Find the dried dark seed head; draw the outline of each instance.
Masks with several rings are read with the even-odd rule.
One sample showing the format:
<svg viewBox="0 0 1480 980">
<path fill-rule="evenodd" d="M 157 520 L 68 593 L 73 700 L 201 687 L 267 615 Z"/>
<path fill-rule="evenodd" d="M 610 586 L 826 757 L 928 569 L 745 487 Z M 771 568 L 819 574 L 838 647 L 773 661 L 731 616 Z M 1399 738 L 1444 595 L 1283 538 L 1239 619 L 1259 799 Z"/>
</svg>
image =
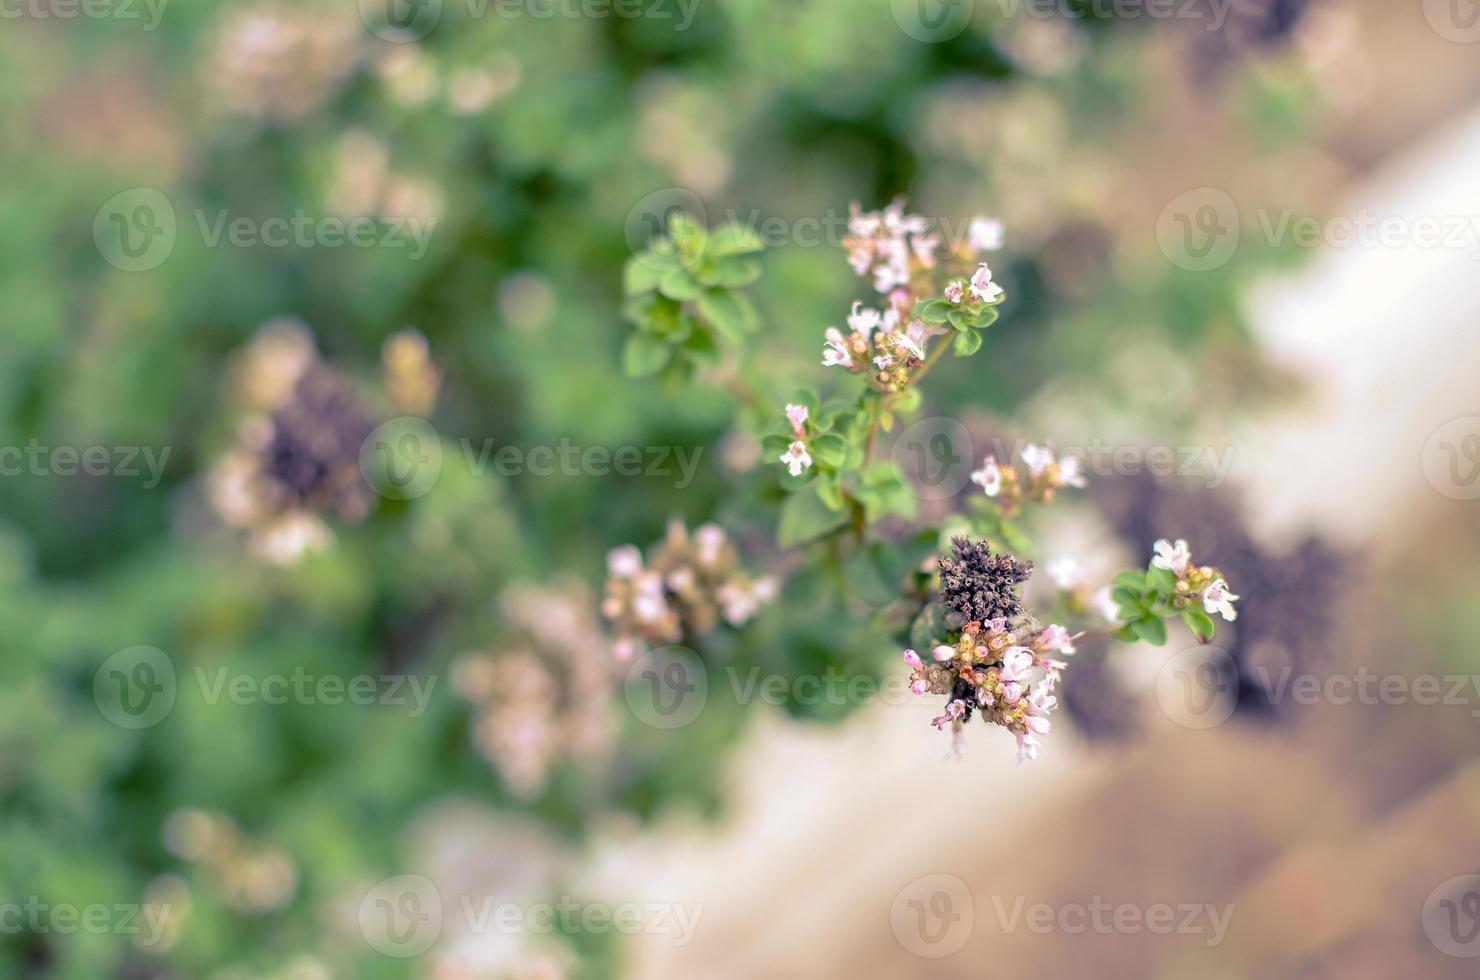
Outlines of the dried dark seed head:
<svg viewBox="0 0 1480 980">
<path fill-rule="evenodd" d="M 940 595 L 945 605 L 967 621 L 983 621 L 1002 617 L 1013 618 L 1023 613 L 1019 588 L 1032 574 L 1032 561 L 1021 561 L 1009 553 L 992 554 L 986 541 L 974 542 L 959 536 L 952 541 L 953 559 L 940 559 L 941 580 Z"/>
<path fill-rule="evenodd" d="M 299 380 L 291 400 L 272 416 L 272 437 L 266 451 L 266 472 L 287 504 L 332 510 L 348 520 L 360 516 L 368 503 L 368 491 L 361 479 L 358 468 L 360 448 L 374 427 L 373 419 L 360 402 L 348 381 L 329 368 L 314 367 Z"/>
</svg>

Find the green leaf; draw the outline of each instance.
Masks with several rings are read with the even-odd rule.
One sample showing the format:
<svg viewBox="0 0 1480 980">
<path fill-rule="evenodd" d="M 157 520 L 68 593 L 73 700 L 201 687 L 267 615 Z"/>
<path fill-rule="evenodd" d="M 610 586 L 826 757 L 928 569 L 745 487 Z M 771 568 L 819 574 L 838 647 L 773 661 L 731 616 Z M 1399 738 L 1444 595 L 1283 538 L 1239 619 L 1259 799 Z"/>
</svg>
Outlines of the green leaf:
<svg viewBox="0 0 1480 980">
<path fill-rule="evenodd" d="M 761 275 L 761 264 L 753 259 L 736 257 L 717 262 L 710 278 L 713 285 L 729 288 L 740 288 L 755 282 Z"/>
<path fill-rule="evenodd" d="M 807 487 L 790 495 L 782 505 L 778 529 L 778 545 L 783 548 L 791 548 L 819 538 L 847 523 L 847 516 L 828 507 L 814 487 Z"/>
<path fill-rule="evenodd" d="M 986 329 L 993 325 L 999 318 L 999 311 L 993 306 L 987 306 L 978 314 L 975 320 L 975 325 L 976 329 L 981 330 Z"/>
<path fill-rule="evenodd" d="M 956 308 L 947 300 L 938 298 L 923 302 L 916 307 L 914 316 L 930 324 L 941 324 L 947 322 L 949 316 Z"/>
<path fill-rule="evenodd" d="M 668 343 L 643 333 L 638 333 L 629 337 L 625 343 L 623 351 L 623 371 L 630 377 L 638 378 L 652 376 L 664 368 L 670 360 L 672 349 Z"/>
<path fill-rule="evenodd" d="M 1216 630 L 1215 622 L 1203 609 L 1196 606 L 1189 606 L 1182 611 L 1183 620 L 1192 632 L 1202 641 L 1208 641 L 1214 637 Z"/>
<path fill-rule="evenodd" d="M 982 335 L 974 331 L 968 330 L 956 335 L 953 342 L 953 352 L 956 357 L 966 357 L 975 353 L 982 346 Z"/>
<path fill-rule="evenodd" d="M 771 462 L 786 452 L 792 440 L 791 436 L 773 433 L 764 437 L 761 441 L 762 452 L 766 461 Z"/>
<path fill-rule="evenodd" d="M 948 312 L 947 319 L 955 330 L 961 333 L 970 332 L 973 325 L 973 317 L 965 311 L 955 308 Z"/>
<path fill-rule="evenodd" d="M 1145 590 L 1147 586 L 1145 573 L 1137 571 L 1123 570 L 1115 574 L 1112 579 L 1112 585 L 1132 589 L 1138 594 Z"/>
<path fill-rule="evenodd" d="M 898 589 L 884 576 L 870 548 L 856 548 L 844 562 L 844 580 L 850 592 L 872 606 L 883 606 L 897 598 Z"/>
<path fill-rule="evenodd" d="M 670 237 L 682 253 L 691 257 L 696 257 L 704 251 L 707 237 L 707 233 L 701 224 L 685 212 L 675 212 L 670 216 L 669 227 Z"/>
<path fill-rule="evenodd" d="M 1164 622 L 1160 617 L 1148 614 L 1137 620 L 1132 624 L 1138 637 L 1142 640 L 1159 646 L 1165 644 L 1167 639 L 1167 631 Z"/>
<path fill-rule="evenodd" d="M 720 363 L 721 353 L 711 332 L 694 323 L 682 345 L 681 351 L 695 363 L 713 367 Z M 685 317 L 686 321 L 692 322 L 691 318 Z"/>
<path fill-rule="evenodd" d="M 824 504 L 831 510 L 837 512 L 843 512 L 845 508 L 845 503 L 841 488 L 836 476 L 828 475 L 821 475 L 816 484 L 816 492 Z"/>
<path fill-rule="evenodd" d="M 624 293 L 628 296 L 635 296 L 650 292 L 656 289 L 666 270 L 656 263 L 646 254 L 630 256 L 624 265 L 623 274 L 623 283 Z"/>
<path fill-rule="evenodd" d="M 1114 633 L 1114 637 L 1122 642 L 1129 643 L 1136 642 L 1139 638 L 1139 634 L 1134 623 L 1127 623 Z"/>
<path fill-rule="evenodd" d="M 736 223 L 731 223 L 714 231 L 709 237 L 707 252 L 710 256 L 717 258 L 759 252 L 765 248 L 765 243 L 759 234 L 749 227 Z"/>
<path fill-rule="evenodd" d="M 1147 585 L 1155 592 L 1165 597 L 1170 597 L 1176 590 L 1176 576 L 1171 570 L 1158 567 L 1150 567 L 1146 574 Z"/>
<path fill-rule="evenodd" d="M 711 288 L 704 291 L 698 298 L 698 311 L 728 340 L 739 345 L 751 325 L 750 306 L 744 297 L 728 290 Z"/>
<path fill-rule="evenodd" d="M 847 456 L 848 448 L 846 441 L 838 434 L 826 434 L 816 438 L 810 447 L 811 453 L 819 462 L 835 468 L 842 466 Z"/>
<path fill-rule="evenodd" d="M 680 268 L 665 274 L 660 281 L 658 288 L 666 296 L 675 300 L 686 301 L 698 298 L 701 293 L 701 287 L 699 283 L 687 270 Z"/>
</svg>

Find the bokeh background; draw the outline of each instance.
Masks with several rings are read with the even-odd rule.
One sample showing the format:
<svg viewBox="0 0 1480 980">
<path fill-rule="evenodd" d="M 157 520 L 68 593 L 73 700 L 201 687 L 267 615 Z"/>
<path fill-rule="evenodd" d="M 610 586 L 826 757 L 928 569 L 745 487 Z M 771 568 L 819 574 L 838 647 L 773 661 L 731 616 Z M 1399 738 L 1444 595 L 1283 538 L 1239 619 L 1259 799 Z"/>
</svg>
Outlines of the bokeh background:
<svg viewBox="0 0 1480 980">
<path fill-rule="evenodd" d="M 1474 976 L 1480 944 L 1480 769 L 1476 767 L 1480 378 L 1480 19 L 1466 0 L 1184 0 L 1147 4 L 989 0 L 632 0 L 628 2 L 25 0 L 0 9 L 0 468 L 0 976 L 73 978 L 1062 977 Z M 672 208 L 756 227 L 766 239 L 750 382 L 777 407 L 796 384 L 824 385 L 820 332 L 865 293 L 838 248 L 850 201 L 877 208 L 898 195 L 945 223 L 1000 216 L 1007 248 L 993 264 L 1010 297 L 981 354 L 933 373 L 920 425 L 893 438 L 901 465 L 948 431 L 955 489 L 919 484 L 927 518 L 960 509 L 972 461 L 1021 437 L 1102 453 L 1089 484 L 1035 529 L 1045 558 L 1073 554 L 1099 577 L 1178 535 L 1221 566 L 1244 599 L 1215 649 L 1083 646 L 1066 680 L 1067 711 L 1040 763 L 1014 769 L 1009 739 L 974 730 L 966 760 L 948 763 L 929 708 L 885 696 L 899 650 L 789 570 L 774 542 L 777 467 L 760 462 L 754 413 L 721 382 L 674 386 L 623 376 L 622 264 Z M 706 697 L 677 728 L 634 698 L 596 610 L 610 548 L 657 541 L 670 518 L 725 526 L 747 566 L 781 576 L 780 594 L 748 625 L 705 641 Z M 626 448 L 654 465 L 623 473 L 580 454 Z M 864 682 L 833 699 L 795 682 L 833 676 Z"/>
</svg>

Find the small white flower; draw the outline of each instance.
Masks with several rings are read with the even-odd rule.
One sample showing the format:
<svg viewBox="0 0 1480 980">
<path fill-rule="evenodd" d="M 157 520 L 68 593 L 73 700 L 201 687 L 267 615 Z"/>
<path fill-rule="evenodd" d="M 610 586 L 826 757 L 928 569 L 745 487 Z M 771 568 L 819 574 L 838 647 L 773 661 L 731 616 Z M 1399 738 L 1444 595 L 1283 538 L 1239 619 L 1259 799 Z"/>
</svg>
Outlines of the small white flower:
<svg viewBox="0 0 1480 980">
<path fill-rule="evenodd" d="M 641 553 L 637 547 L 632 545 L 625 545 L 612 550 L 607 557 L 608 570 L 610 575 L 619 579 L 629 578 L 637 573 L 642 567 L 643 561 Z"/>
<path fill-rule="evenodd" d="M 790 475 L 799 477 L 803 471 L 811 466 L 812 461 L 804 442 L 798 440 L 791 443 L 786 453 L 780 455 L 780 461 L 788 464 Z"/>
<path fill-rule="evenodd" d="M 1079 561 L 1072 557 L 1065 557 L 1049 561 L 1045 567 L 1046 574 L 1060 590 L 1072 590 L 1085 581 L 1084 569 Z"/>
<path fill-rule="evenodd" d="M 1054 462 L 1054 457 L 1052 451 L 1045 447 L 1030 443 L 1024 447 L 1020 454 L 1021 460 L 1028 468 L 1031 477 L 1037 477 L 1043 474 Z"/>
<path fill-rule="evenodd" d="M 1222 615 L 1225 620 L 1231 622 L 1236 619 L 1237 613 L 1232 604 L 1241 597 L 1230 592 L 1224 579 L 1218 578 L 1204 589 L 1202 597 L 1205 611 L 1210 615 L 1217 613 Z"/>
<path fill-rule="evenodd" d="M 847 318 L 847 322 L 852 329 L 867 338 L 881 322 L 881 315 L 878 310 L 870 308 L 861 308 L 861 302 L 855 301 L 851 311 Z"/>
<path fill-rule="evenodd" d="M 1051 624 L 1043 630 L 1037 641 L 1044 649 L 1053 651 L 1062 655 L 1072 655 L 1077 651 L 1066 628 L 1056 624 Z"/>
<path fill-rule="evenodd" d="M 1155 556 L 1150 563 L 1155 567 L 1171 570 L 1179 578 L 1183 576 L 1190 561 L 1190 549 L 1187 542 L 1183 539 L 1177 539 L 1174 545 L 1166 539 L 1158 539 L 1153 546 Z"/>
<path fill-rule="evenodd" d="M 1086 487 L 1086 480 L 1083 474 L 1081 460 L 1077 457 L 1065 457 L 1059 461 L 1059 476 L 1058 481 L 1061 485 L 1082 488 Z"/>
<path fill-rule="evenodd" d="M 1002 483 L 1002 475 L 1001 470 L 994 456 L 989 455 L 985 458 L 982 468 L 972 472 L 970 476 L 971 481 L 981 486 L 988 497 L 994 497 L 1000 492 Z"/>
<path fill-rule="evenodd" d="M 1110 622 L 1119 622 L 1119 605 L 1113 600 L 1111 587 L 1107 585 L 1102 587 L 1094 592 L 1090 599 L 1090 605 L 1106 620 Z"/>
<path fill-rule="evenodd" d="M 999 220 L 983 217 L 976 217 L 971 220 L 968 229 L 968 247 L 975 252 L 1000 250 L 1003 246 L 1003 225 Z"/>
<path fill-rule="evenodd" d="M 908 268 L 896 263 L 887 263 L 875 267 L 874 289 L 880 293 L 887 293 L 897 287 L 908 285 L 909 281 L 909 275 Z"/>
<path fill-rule="evenodd" d="M 849 352 L 846 341 L 840 331 L 834 327 L 829 327 L 825 332 L 826 345 L 823 354 L 823 366 L 830 366 L 839 365 L 852 370 L 854 364 Z"/>
<path fill-rule="evenodd" d="M 966 285 L 964 281 L 958 279 L 952 281 L 946 285 L 944 292 L 946 299 L 953 304 L 959 305 L 962 301 L 964 297 Z"/>
<path fill-rule="evenodd" d="M 981 263 L 971 280 L 970 289 L 972 294 L 983 301 L 990 302 L 1002 296 L 1004 292 L 999 285 L 992 281 L 992 273 L 987 263 Z"/>
<path fill-rule="evenodd" d="M 1000 670 L 999 675 L 1004 682 L 1020 680 L 1033 668 L 1034 658 L 1032 652 L 1029 648 L 1021 646 L 1011 646 L 1003 654 L 1003 666 Z"/>
<path fill-rule="evenodd" d="M 809 412 L 807 406 L 788 403 L 785 407 L 785 413 L 795 433 L 802 434 L 804 423 L 808 420 Z"/>
<path fill-rule="evenodd" d="M 954 647 L 942 644 L 934 647 L 932 651 L 932 655 L 935 660 L 939 662 L 944 662 L 949 661 L 956 656 L 956 651 Z"/>
</svg>

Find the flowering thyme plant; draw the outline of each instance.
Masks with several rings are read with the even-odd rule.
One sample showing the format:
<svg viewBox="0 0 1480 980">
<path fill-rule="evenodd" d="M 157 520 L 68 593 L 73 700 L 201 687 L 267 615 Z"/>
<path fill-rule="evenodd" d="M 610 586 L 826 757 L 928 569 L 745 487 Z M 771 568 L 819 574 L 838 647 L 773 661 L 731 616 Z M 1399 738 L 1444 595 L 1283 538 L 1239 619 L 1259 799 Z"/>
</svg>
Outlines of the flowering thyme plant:
<svg viewBox="0 0 1480 980">
<path fill-rule="evenodd" d="M 770 404 L 743 380 L 742 334 L 758 326 L 752 306 L 738 289 L 758 276 L 758 241 L 736 226 L 706 232 L 686 217 L 677 217 L 651 250 L 629 261 L 625 276 L 629 316 L 638 326 L 623 355 L 632 376 L 661 373 L 678 382 L 709 369 L 752 409 L 775 421 L 761 437 L 763 459 L 782 466 L 775 538 L 794 579 L 833 583 L 832 603 L 845 615 L 860 616 L 901 642 L 915 694 L 946 698 L 934 727 L 952 730 L 954 751 L 961 752 L 964 725 L 976 716 L 1013 734 L 1020 759 L 1036 757 L 1058 699 L 1054 693 L 1077 640 L 1091 634 L 1161 644 L 1168 640 L 1166 620 L 1179 617 L 1202 643 L 1212 638 L 1215 614 L 1232 621 L 1237 597 L 1217 568 L 1193 565 L 1186 542 L 1159 541 L 1147 570 L 1119 572 L 1109 584 L 1093 591 L 1073 560 L 1052 562 L 1048 572 L 1058 589 L 1051 611 L 1061 623 L 1045 622 L 1025 606 L 1020 590 L 1032 574 L 1031 544 L 1021 522 L 1029 504 L 1051 505 L 1062 491 L 1086 486 L 1080 460 L 1029 443 L 1014 460 L 986 457 L 969 478 L 981 492 L 943 526 L 900 531 L 917 520 L 916 497 L 895 462 L 876 458 L 879 436 L 922 408 L 921 381 L 948 352 L 961 359 L 976 354 L 1006 295 L 983 254 L 1002 247 L 1002 228 L 992 219 L 975 218 L 963 240 L 952 243 L 898 201 L 875 213 L 854 208 L 844 243 L 849 263 L 877 295 L 876 305 L 853 301 L 844 323 L 824 329 L 821 365 L 849 379 L 849 390 L 824 400 L 808 388 Z M 772 577 L 753 579 L 741 572 L 721 586 L 663 559 L 646 569 L 635 546 L 611 552 L 605 612 L 618 631 L 617 655 L 630 659 L 641 642 L 670 643 L 702 636 L 716 626 L 716 616 L 684 615 L 687 594 L 703 583 L 731 626 L 741 627 L 778 589 Z M 714 551 L 725 532 L 707 524 Z M 722 568 L 735 567 L 732 550 Z"/>
</svg>

